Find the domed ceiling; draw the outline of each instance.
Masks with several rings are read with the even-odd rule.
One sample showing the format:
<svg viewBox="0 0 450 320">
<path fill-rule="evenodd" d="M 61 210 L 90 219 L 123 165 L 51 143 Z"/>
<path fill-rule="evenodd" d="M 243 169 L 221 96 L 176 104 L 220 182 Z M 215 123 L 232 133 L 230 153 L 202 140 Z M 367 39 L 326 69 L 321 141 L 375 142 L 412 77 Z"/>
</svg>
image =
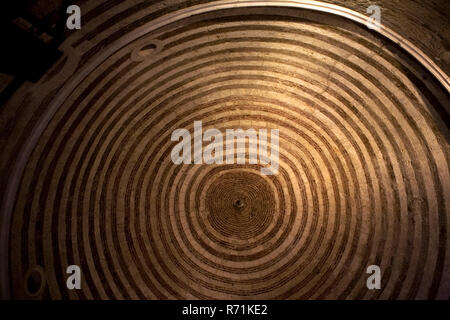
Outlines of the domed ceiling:
<svg viewBox="0 0 450 320">
<path fill-rule="evenodd" d="M 24 82 L 1 108 L 2 151 L 1 282 L 3 297 L 29 299 L 450 299 L 450 246 L 449 105 L 448 2 L 435 0 L 424 6 L 421 1 L 373 1 L 382 8 L 382 30 L 378 32 L 358 21 L 369 5 L 369 1 L 252 1 L 191 1 L 80 1 L 82 29 L 65 31 L 65 40 L 57 47 L 63 54 L 37 83 Z M 268 144 L 278 142 L 268 150 L 278 166 L 272 174 L 262 173 L 268 164 L 259 153 L 254 162 L 249 147 L 240 151 L 245 161 L 240 163 L 226 141 L 228 129 L 256 133 L 260 150 L 265 132 Z M 179 140 L 172 135 L 181 128 L 188 133 L 191 161 L 173 162 L 173 151 Z M 82 290 L 66 289 L 66 267 L 77 264 L 82 272 Z M 380 267 L 382 273 L 381 290 L 367 290 L 367 267 L 372 264 Z M 223 151 L 212 163 L 194 153 L 198 142 L 203 153 L 209 144 Z M 206 138 L 205 132 L 215 132 L 215 140 Z M 315 2 L 309 7 L 299 3 Z"/>
</svg>

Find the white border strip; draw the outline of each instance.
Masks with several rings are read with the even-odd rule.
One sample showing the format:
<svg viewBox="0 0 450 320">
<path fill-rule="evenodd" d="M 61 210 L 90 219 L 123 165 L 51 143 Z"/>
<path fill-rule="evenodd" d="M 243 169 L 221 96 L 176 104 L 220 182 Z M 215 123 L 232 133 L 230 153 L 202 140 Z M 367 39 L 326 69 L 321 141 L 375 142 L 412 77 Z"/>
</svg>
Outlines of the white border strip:
<svg viewBox="0 0 450 320">
<path fill-rule="evenodd" d="M 305 9 L 333 14 L 349 19 L 361 24 L 366 24 L 369 18 L 361 13 L 336 5 L 315 1 L 287 0 L 265 1 L 255 1 L 220 0 L 202 4 L 179 10 L 158 18 L 134 30 L 111 44 L 71 78 L 55 97 L 39 121 L 33 129 L 27 141 L 22 148 L 19 154 L 8 183 L 1 207 L 2 224 L 0 228 L 0 299 L 10 299 L 9 258 L 9 239 L 11 218 L 19 186 L 26 164 L 40 137 L 59 107 L 80 83 L 107 58 L 126 45 L 152 31 L 182 19 L 205 13 L 234 8 L 279 7 Z M 413 44 L 389 28 L 382 25 L 376 31 L 385 37 L 395 42 L 415 58 L 436 77 L 446 90 L 450 92 L 450 79 L 429 57 Z"/>
</svg>

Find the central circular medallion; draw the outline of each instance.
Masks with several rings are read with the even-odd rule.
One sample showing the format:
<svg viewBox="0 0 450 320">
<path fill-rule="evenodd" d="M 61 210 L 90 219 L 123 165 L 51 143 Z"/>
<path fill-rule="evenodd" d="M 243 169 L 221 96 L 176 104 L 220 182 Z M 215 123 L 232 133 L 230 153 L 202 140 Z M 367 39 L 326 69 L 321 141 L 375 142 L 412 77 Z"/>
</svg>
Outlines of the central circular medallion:
<svg viewBox="0 0 450 320">
<path fill-rule="evenodd" d="M 228 237 L 234 237 L 240 239 L 250 239 L 264 232 L 270 224 L 273 218 L 275 209 L 275 197 L 269 183 L 262 176 L 250 172 L 243 171 L 239 172 L 229 172 L 218 177 L 209 187 L 206 194 L 206 204 L 208 211 L 208 221 L 215 230 L 221 234 Z"/>
</svg>

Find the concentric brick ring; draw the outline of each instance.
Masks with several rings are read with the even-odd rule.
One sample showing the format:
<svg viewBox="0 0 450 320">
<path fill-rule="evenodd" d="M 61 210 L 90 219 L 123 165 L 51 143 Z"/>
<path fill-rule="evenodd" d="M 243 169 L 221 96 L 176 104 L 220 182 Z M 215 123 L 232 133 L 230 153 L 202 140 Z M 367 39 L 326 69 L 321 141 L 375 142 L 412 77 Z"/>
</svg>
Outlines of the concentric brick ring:
<svg viewBox="0 0 450 320">
<path fill-rule="evenodd" d="M 449 95 L 424 68 L 396 47 L 359 26 L 340 19 L 306 11 L 251 8 L 204 14 L 165 26 L 117 51 L 97 68 L 64 101 L 42 135 L 27 165 L 14 211 L 10 246 L 13 296 L 23 297 L 23 278 L 30 266 L 41 266 L 47 279 L 43 297 L 58 298 L 224 299 L 229 298 L 297 299 L 316 298 L 444 298 L 450 280 L 444 269 L 449 263 L 447 232 L 450 195 L 448 129 L 439 112 L 448 110 Z M 175 144 L 170 133 L 181 127 L 193 132 L 194 121 L 202 121 L 204 129 L 280 129 L 279 172 L 272 176 L 261 176 L 259 164 L 173 164 L 170 155 Z M 79 264 L 83 273 L 83 290 L 69 292 L 65 286 L 65 267 L 69 264 Z M 376 263 L 383 271 L 382 291 L 371 291 L 366 288 L 366 267 Z M 158 43 L 158 51 L 140 62 L 132 58 L 136 48 L 145 47 L 145 43 Z"/>
</svg>

